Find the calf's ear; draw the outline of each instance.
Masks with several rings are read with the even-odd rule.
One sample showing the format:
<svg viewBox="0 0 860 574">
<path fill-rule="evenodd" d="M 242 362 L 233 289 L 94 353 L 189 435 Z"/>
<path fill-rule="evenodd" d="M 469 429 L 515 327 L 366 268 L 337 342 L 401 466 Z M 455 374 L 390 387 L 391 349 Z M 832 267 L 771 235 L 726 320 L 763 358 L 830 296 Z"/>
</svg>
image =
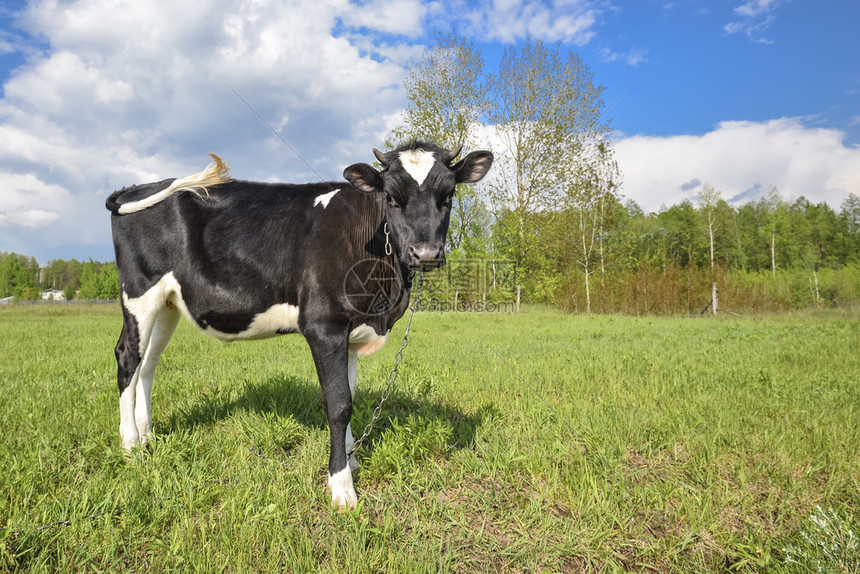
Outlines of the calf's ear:
<svg viewBox="0 0 860 574">
<path fill-rule="evenodd" d="M 488 151 L 474 151 L 452 167 L 456 178 L 457 183 L 474 183 L 480 181 L 488 172 L 493 162 L 494 158 L 493 154 Z"/>
<path fill-rule="evenodd" d="M 382 191 L 384 183 L 381 174 L 369 164 L 359 163 L 350 166 L 345 169 L 343 173 L 344 178 L 352 185 L 359 190 L 366 192 L 373 192 Z"/>
</svg>

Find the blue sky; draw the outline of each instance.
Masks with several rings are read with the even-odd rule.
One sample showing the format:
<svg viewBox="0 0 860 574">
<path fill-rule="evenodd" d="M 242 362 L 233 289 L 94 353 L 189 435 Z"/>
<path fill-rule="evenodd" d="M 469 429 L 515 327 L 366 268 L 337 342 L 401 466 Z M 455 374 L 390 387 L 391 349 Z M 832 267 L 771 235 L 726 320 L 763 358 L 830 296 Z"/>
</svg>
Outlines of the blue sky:
<svg viewBox="0 0 860 574">
<path fill-rule="evenodd" d="M 479 46 L 490 69 L 505 48 L 529 37 L 578 53 L 604 87 L 607 106 L 627 90 L 609 112 L 617 156 L 624 180 L 622 194 L 651 212 L 686 199 L 693 201 L 706 181 L 734 202 L 757 198 L 773 185 L 788 199 L 802 196 L 838 207 L 850 193 L 860 193 L 860 43 L 854 29 L 860 20 L 860 3 L 789 0 L 634 0 L 494 0 L 486 2 L 403 0 L 205 0 L 200 2 L 103 0 L 6 0 L 0 7 L 0 249 L 34 255 L 43 263 L 52 258 L 113 259 L 105 196 L 124 185 L 186 175 L 204 168 L 208 151 L 223 155 L 238 178 L 274 181 L 316 181 L 316 173 L 337 180 L 346 164 L 372 160 L 370 148 L 380 146 L 406 103 L 400 85 L 409 61 L 419 56 L 436 31 L 456 30 Z M 302 155 L 299 161 L 226 86 L 231 85 Z"/>
<path fill-rule="evenodd" d="M 815 2 L 795 0 L 791 2 L 771 2 L 771 9 L 755 17 L 743 18 L 734 11 L 746 2 L 675 2 L 668 8 L 665 2 L 629 2 L 617 13 L 609 14 L 599 37 L 582 50 L 605 86 L 610 97 L 635 80 L 635 86 L 612 111 L 615 127 L 626 134 L 668 135 L 703 134 L 725 120 L 765 121 L 783 117 L 808 117 L 814 125 L 844 129 L 853 143 L 860 143 L 860 58 L 860 41 L 853 29 L 860 20 L 860 2 Z M 639 53 L 642 61 L 635 66 L 626 66 L 600 58 L 602 50 Z M 737 32 L 726 32 L 732 24 L 739 24 Z"/>
</svg>

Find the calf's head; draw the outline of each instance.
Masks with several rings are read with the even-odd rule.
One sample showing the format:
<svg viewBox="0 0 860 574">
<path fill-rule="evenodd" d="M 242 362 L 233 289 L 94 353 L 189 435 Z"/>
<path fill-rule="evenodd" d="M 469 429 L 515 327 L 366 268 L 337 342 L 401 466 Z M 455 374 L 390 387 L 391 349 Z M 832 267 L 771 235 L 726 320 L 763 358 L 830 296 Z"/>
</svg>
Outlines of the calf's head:
<svg viewBox="0 0 860 574">
<path fill-rule="evenodd" d="M 438 267 L 445 263 L 444 247 L 449 223 L 453 196 L 459 183 L 476 183 L 484 177 L 492 165 L 494 155 L 487 151 L 475 151 L 453 164 L 461 149 L 447 150 L 430 143 L 417 141 L 385 153 L 373 149 L 374 153 L 382 165 L 382 172 L 365 163 L 354 164 L 344 170 L 344 176 L 354 187 L 365 192 L 386 194 L 383 203 L 384 219 L 387 223 L 392 243 L 401 261 L 411 267 Z"/>
</svg>

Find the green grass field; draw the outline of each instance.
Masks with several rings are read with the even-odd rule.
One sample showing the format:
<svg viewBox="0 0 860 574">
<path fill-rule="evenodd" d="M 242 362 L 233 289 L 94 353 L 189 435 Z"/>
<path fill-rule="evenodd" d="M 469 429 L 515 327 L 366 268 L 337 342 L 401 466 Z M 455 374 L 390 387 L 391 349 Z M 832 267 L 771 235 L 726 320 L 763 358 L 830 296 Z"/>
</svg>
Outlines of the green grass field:
<svg viewBox="0 0 860 574">
<path fill-rule="evenodd" d="M 368 447 L 358 455 L 363 469 L 355 476 L 360 505 L 354 513 L 333 511 L 326 487 L 328 434 L 310 354 L 302 337 L 288 336 L 263 342 L 222 344 L 182 323 L 161 361 L 153 390 L 154 445 L 128 460 L 119 448 L 119 418 L 113 349 L 122 321 L 115 307 L 27 306 L 0 310 L 0 571 L 305 572 L 860 572 L 860 319 L 855 313 L 707 319 L 570 316 L 537 307 L 519 315 L 417 313 L 402 372 Z M 353 428 L 362 429 L 379 397 L 404 325 L 399 323 L 386 349 L 361 362 Z"/>
</svg>

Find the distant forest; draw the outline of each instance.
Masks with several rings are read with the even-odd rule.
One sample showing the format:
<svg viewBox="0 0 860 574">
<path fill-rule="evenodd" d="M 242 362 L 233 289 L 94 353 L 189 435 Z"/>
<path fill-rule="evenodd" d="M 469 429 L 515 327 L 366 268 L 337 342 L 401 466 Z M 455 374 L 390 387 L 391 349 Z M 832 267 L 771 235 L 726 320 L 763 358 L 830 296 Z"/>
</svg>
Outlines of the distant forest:
<svg viewBox="0 0 860 574">
<path fill-rule="evenodd" d="M 514 215 L 506 211 L 489 227 L 472 227 L 478 233 L 466 233 L 449 260 L 449 288 L 441 298 L 469 300 L 472 308 L 481 308 L 481 302 L 509 299 L 515 296 L 510 280 L 493 289 L 492 261 L 513 261 L 523 301 L 554 305 L 566 311 L 637 314 L 699 314 L 710 304 L 713 284 L 718 286 L 720 308 L 735 312 L 776 312 L 813 307 L 850 307 L 860 305 L 860 197 L 851 193 L 838 212 L 825 203 L 813 204 L 802 197 L 788 202 L 772 187 L 764 198 L 735 207 L 720 198 L 719 192 L 707 185 L 697 204 L 688 201 L 647 214 L 633 201 L 621 202 L 609 194 L 598 204 L 537 212 L 523 219 L 522 232 L 507 220 Z M 472 287 L 461 277 L 454 277 L 457 258 L 488 260 L 484 274 L 472 273 Z M 451 283 L 459 289 L 451 294 Z"/>
<path fill-rule="evenodd" d="M 518 272 L 528 300 L 553 304 L 570 311 L 617 312 L 635 314 L 698 313 L 710 302 L 712 283 L 717 283 L 722 308 L 737 311 L 781 311 L 811 307 L 843 307 L 860 305 L 860 197 L 851 193 L 838 212 L 825 203 L 814 204 L 802 197 L 788 202 L 774 187 L 761 199 L 735 207 L 720 198 L 720 193 L 707 185 L 695 206 L 690 200 L 646 215 L 632 200 L 622 204 L 611 197 L 599 210 L 605 213 L 580 226 L 588 212 L 579 214 L 576 209 L 538 213 L 527 226 L 537 241 L 527 243 L 531 249 L 521 255 Z"/>
<path fill-rule="evenodd" d="M 696 314 L 710 302 L 712 282 L 718 285 L 721 307 L 735 312 L 781 311 L 811 307 L 847 307 L 860 305 L 860 197 L 851 193 L 838 212 L 825 203 L 813 204 L 802 197 L 789 202 L 772 188 L 764 198 L 735 207 L 711 193 L 713 201 L 685 202 L 646 215 L 633 201 L 622 203 L 610 196 L 600 210 L 603 215 L 588 226 L 575 208 L 534 213 L 523 222 L 523 233 L 532 240 L 519 241 L 519 227 L 509 225 L 504 213 L 497 220 L 479 212 L 449 244 L 457 245 L 448 255 L 449 267 L 429 276 L 427 296 L 448 302 L 448 308 L 481 309 L 486 302 L 511 301 L 519 284 L 523 301 L 553 305 L 567 311 L 638 314 Z M 116 299 L 121 295 L 115 263 L 54 259 L 41 267 L 34 257 L 0 252 L 0 297 L 39 299 L 43 290 L 62 290 L 66 299 Z M 492 272 L 508 262 L 507 277 L 496 282 Z M 585 215 L 595 212 L 592 205 Z"/>
<path fill-rule="evenodd" d="M 69 261 L 60 259 L 49 260 L 45 267 L 40 267 L 35 257 L 12 253 L 0 252 L 0 298 L 14 297 L 21 300 L 34 300 L 42 298 L 42 292 L 47 290 L 62 291 L 64 300 L 81 299 L 85 300 L 116 299 L 120 294 L 119 281 L 115 263 L 104 263 L 92 261 L 83 262 L 73 259 Z"/>
</svg>

